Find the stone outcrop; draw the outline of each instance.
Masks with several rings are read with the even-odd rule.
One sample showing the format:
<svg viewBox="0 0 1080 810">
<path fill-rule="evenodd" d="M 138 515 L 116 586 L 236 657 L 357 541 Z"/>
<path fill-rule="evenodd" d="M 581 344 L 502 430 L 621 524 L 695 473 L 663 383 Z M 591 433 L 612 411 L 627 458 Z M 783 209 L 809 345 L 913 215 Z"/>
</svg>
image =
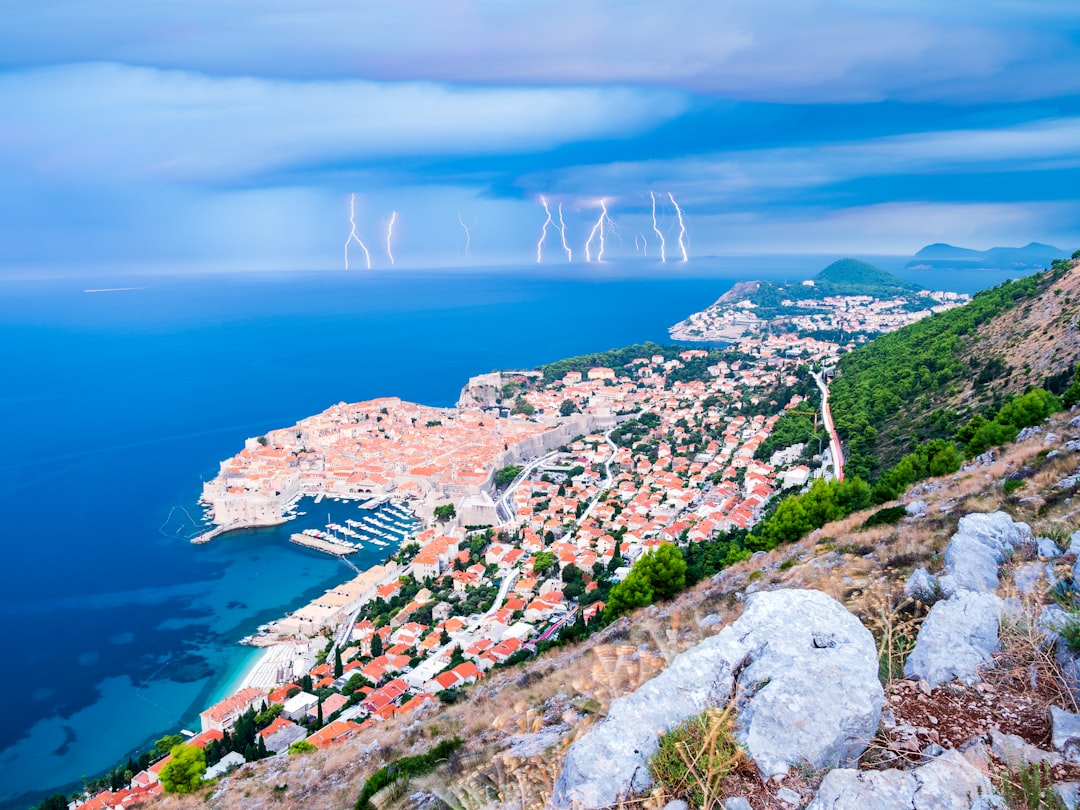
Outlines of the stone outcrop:
<svg viewBox="0 0 1080 810">
<path fill-rule="evenodd" d="M 927 601 L 937 596 L 939 592 L 939 587 L 935 578 L 925 568 L 919 567 L 910 575 L 905 584 L 905 595 L 909 598 Z"/>
<path fill-rule="evenodd" d="M 927 681 L 933 688 L 954 678 L 970 685 L 978 680 L 978 668 L 989 662 L 998 644 L 999 623 L 1004 604 L 994 593 L 999 584 L 999 567 L 1018 546 L 1034 542 L 1028 524 L 1016 522 L 1005 512 L 969 514 L 959 519 L 957 531 L 950 540 L 945 551 L 945 573 L 938 578 L 938 583 L 949 598 L 934 605 L 921 627 L 915 647 L 905 663 L 904 676 Z"/>
<path fill-rule="evenodd" d="M 1055 706 L 1050 706 L 1050 715 L 1053 747 L 1063 755 L 1066 761 L 1073 764 L 1080 763 L 1080 715 L 1063 710 Z"/>
<path fill-rule="evenodd" d="M 1032 533 L 1028 524 L 1015 522 L 1006 512 L 991 513 L 972 513 L 959 519 L 957 531 L 950 540 L 945 552 L 946 573 L 939 581 L 945 593 L 950 594 L 963 590 L 992 591 L 998 587 L 998 568 L 1017 546 L 1032 542 Z"/>
<path fill-rule="evenodd" d="M 716 635 L 676 657 L 669 668 L 633 693 L 614 700 L 607 717 L 572 745 L 554 792 L 552 808 L 594 808 L 614 804 L 621 797 L 650 787 L 647 761 L 657 751 L 659 734 L 712 706 L 724 706 L 734 699 L 737 713 L 736 737 L 765 778 L 786 773 L 793 763 L 805 763 L 817 769 L 854 762 L 877 730 L 883 699 L 873 638 L 855 617 L 833 599 L 818 591 L 781 590 L 752 594 L 741 617 Z"/>
<path fill-rule="evenodd" d="M 993 594 L 968 591 L 957 594 L 945 601 L 935 604 L 920 629 L 915 648 L 906 661 L 904 668 L 905 677 L 925 680 L 933 687 L 954 679 L 970 684 L 978 681 L 977 668 L 986 663 L 998 645 L 999 618 L 1003 607 L 1002 600 Z"/>
<path fill-rule="evenodd" d="M 860 771 L 852 769 L 835 769 L 825 776 L 813 801 L 807 806 L 807 810 L 896 810 L 900 808 L 915 810 L 957 810 L 964 807 L 973 810 L 988 810 L 1005 806 L 987 777 L 957 752 L 950 751 L 909 772 L 894 769 L 879 771 Z"/>
</svg>

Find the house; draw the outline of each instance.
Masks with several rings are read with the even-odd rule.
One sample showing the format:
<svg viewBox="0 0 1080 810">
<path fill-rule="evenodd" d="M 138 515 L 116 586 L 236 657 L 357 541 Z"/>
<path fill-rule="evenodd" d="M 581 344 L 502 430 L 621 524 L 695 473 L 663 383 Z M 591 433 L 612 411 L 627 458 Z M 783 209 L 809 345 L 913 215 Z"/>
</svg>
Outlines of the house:
<svg viewBox="0 0 1080 810">
<path fill-rule="evenodd" d="M 431 680 L 424 684 L 423 690 L 436 693 L 459 686 L 464 683 L 462 677 L 452 670 L 441 673 Z"/>
<path fill-rule="evenodd" d="M 212 730 L 223 731 L 230 729 L 234 725 L 236 719 L 250 708 L 257 708 L 266 698 L 268 690 L 253 687 L 249 687 L 230 696 L 200 713 L 200 721 L 203 732 Z"/>
<path fill-rule="evenodd" d="M 482 674 L 473 661 L 466 661 L 450 670 L 460 679 L 462 684 L 472 684 L 482 676 Z"/>
<path fill-rule="evenodd" d="M 274 724 L 281 720 L 281 724 L 276 726 L 276 730 L 270 734 L 265 734 L 266 730 L 260 732 L 264 737 L 266 748 L 273 753 L 280 753 L 287 750 L 294 743 L 306 738 L 308 733 L 306 728 L 278 717 Z"/>
<path fill-rule="evenodd" d="M 322 749 L 351 738 L 360 730 L 361 726 L 353 721 L 339 719 L 328 724 L 307 738 L 307 741 L 317 748 Z"/>
<path fill-rule="evenodd" d="M 395 679 L 373 692 L 359 704 L 370 714 L 374 714 L 387 706 L 396 702 L 408 690 L 408 686 L 403 679 Z"/>
<path fill-rule="evenodd" d="M 318 702 L 317 696 L 306 692 L 300 692 L 285 702 L 281 715 L 290 720 L 301 720 L 305 718 L 310 708 L 317 706 Z"/>
<path fill-rule="evenodd" d="M 245 760 L 244 756 L 237 752 L 229 752 L 220 760 L 214 765 L 208 768 L 205 773 L 204 778 L 208 780 L 215 779 L 244 764 Z"/>
<path fill-rule="evenodd" d="M 437 705 L 438 701 L 432 694 L 425 692 L 421 692 L 409 700 L 396 710 L 395 714 L 399 716 L 409 714 L 426 705 L 430 704 Z"/>
<path fill-rule="evenodd" d="M 322 702 L 322 713 L 324 720 L 328 718 L 338 711 L 345 707 L 349 699 L 343 695 L 339 694 L 333 694 L 326 697 Z M 318 704 L 314 707 L 307 710 L 307 717 L 315 720 L 318 716 Z"/>
</svg>

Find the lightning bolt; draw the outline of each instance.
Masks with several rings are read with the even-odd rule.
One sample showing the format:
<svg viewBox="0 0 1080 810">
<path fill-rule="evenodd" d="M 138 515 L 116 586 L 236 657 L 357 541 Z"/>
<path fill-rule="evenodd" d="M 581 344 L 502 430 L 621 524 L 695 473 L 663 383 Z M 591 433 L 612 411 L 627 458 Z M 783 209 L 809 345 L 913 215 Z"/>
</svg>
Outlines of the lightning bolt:
<svg viewBox="0 0 1080 810">
<path fill-rule="evenodd" d="M 393 228 L 396 221 L 397 212 L 393 211 L 388 224 L 386 242 L 387 253 L 392 266 L 395 264 L 394 258 L 392 252 L 391 243 L 393 232 Z"/>
<path fill-rule="evenodd" d="M 468 227 L 463 220 L 459 211 L 458 218 L 459 223 L 464 230 L 466 235 L 466 242 L 464 247 L 465 255 L 467 258 L 469 255 L 471 240 L 471 235 Z"/>
<path fill-rule="evenodd" d="M 643 233 L 639 233 L 635 235 L 635 252 L 639 251 L 639 239 L 640 241 L 640 248 L 644 256 L 647 257 L 647 240 Z"/>
<path fill-rule="evenodd" d="M 537 245 L 537 264 L 541 263 L 542 257 L 542 247 L 545 241 L 548 227 L 552 222 L 552 215 L 548 204 L 545 197 L 541 195 L 539 200 L 543 206 L 546 213 L 546 221 L 544 222 L 541 236 Z"/>
<path fill-rule="evenodd" d="M 660 255 L 662 263 L 666 262 L 666 246 L 663 234 L 658 227 L 656 215 L 656 200 L 654 192 L 650 191 L 650 196 L 652 203 L 652 221 L 653 229 L 660 241 Z"/>
<path fill-rule="evenodd" d="M 597 262 L 602 261 L 605 244 L 604 236 L 605 226 L 614 228 L 614 224 L 608 215 L 606 204 L 606 200 L 600 199 L 600 205 L 602 210 L 599 219 L 593 227 L 585 246 L 586 256 L 586 261 L 591 263 L 590 246 L 594 238 L 598 236 L 598 245 Z"/>
<path fill-rule="evenodd" d="M 572 262 L 572 251 L 568 244 L 566 236 L 566 228 L 563 216 L 562 203 L 560 202 L 558 206 L 559 223 L 559 227 L 562 244 L 568 258 L 568 262 Z"/>
<path fill-rule="evenodd" d="M 356 230 L 355 213 L 355 200 L 356 196 L 354 192 L 350 198 L 350 206 L 349 221 L 351 226 L 351 230 L 344 247 L 345 269 L 349 270 L 349 246 L 354 241 L 358 244 L 365 254 L 367 270 L 370 270 L 372 266 L 369 252 L 366 246 L 359 237 Z"/>
<path fill-rule="evenodd" d="M 676 211 L 680 230 L 678 240 L 682 255 L 682 262 L 688 262 L 688 255 L 684 240 L 686 229 L 682 211 L 675 199 L 673 195 L 669 191 L 668 196 Z"/>
</svg>

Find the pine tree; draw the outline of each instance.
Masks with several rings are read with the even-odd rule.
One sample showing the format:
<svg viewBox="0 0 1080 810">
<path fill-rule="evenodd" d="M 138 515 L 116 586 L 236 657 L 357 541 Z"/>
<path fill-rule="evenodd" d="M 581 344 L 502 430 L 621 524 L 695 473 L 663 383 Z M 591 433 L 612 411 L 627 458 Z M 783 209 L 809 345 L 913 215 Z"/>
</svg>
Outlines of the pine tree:
<svg viewBox="0 0 1080 810">
<path fill-rule="evenodd" d="M 340 647 L 335 650 L 335 657 L 333 671 L 335 679 L 341 677 L 343 673 L 343 666 Z"/>
</svg>

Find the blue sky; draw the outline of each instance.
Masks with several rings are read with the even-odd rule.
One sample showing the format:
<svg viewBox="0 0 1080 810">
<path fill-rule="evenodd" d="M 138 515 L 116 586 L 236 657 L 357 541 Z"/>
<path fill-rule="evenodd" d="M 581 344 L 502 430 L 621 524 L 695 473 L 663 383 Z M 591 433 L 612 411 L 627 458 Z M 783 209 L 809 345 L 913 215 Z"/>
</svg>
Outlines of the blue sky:
<svg viewBox="0 0 1080 810">
<path fill-rule="evenodd" d="M 674 3 L 598 0 L 367 3 L 354 0 L 189 0 L 171 4 L 112 0 L 9 0 L 0 44 L 0 271 L 44 273 L 79 267 L 239 270 L 342 267 L 353 193 L 357 231 L 378 267 L 387 267 L 386 226 L 396 210 L 392 247 L 398 267 L 534 261 L 545 216 L 539 197 L 563 208 L 568 240 L 578 261 L 604 199 L 611 217 L 605 258 L 660 254 L 650 215 L 652 191 L 669 260 L 678 256 L 675 198 L 684 213 L 689 255 L 748 253 L 912 253 L 927 242 L 946 241 L 979 248 L 1041 240 L 1072 251 L 1080 239 L 1080 3 L 1031 1 L 927 2 L 920 0 L 695 0 Z M 555 230 L 548 230 L 544 262 L 566 261 Z M 350 264 L 364 266 L 354 242 Z"/>
</svg>

